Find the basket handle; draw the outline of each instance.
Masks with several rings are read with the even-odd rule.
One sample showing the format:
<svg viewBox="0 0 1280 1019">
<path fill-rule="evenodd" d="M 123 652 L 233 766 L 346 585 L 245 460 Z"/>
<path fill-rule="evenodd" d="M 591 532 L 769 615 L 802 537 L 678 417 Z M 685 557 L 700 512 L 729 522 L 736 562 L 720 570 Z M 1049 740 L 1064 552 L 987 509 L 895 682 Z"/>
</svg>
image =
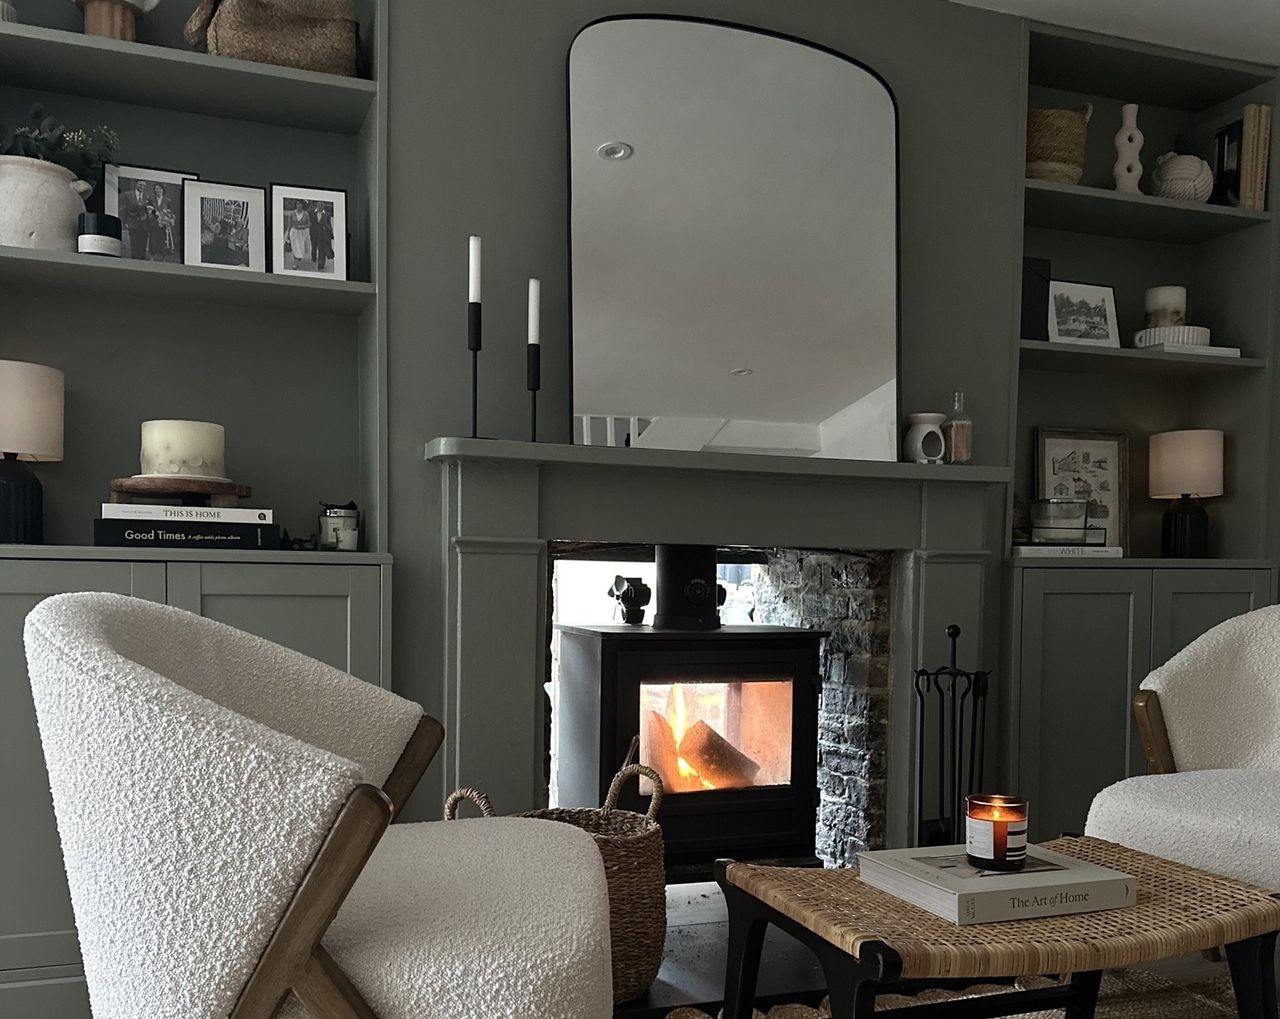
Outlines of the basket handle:
<svg viewBox="0 0 1280 1019">
<path fill-rule="evenodd" d="M 653 785 L 649 808 L 646 816 L 647 820 L 653 821 L 661 805 L 663 797 L 663 785 L 660 775 L 653 769 L 643 764 L 632 764 L 622 768 L 613 779 L 608 791 L 602 810 L 603 815 L 615 809 L 623 783 L 630 777 L 642 775 L 650 779 Z"/>
<path fill-rule="evenodd" d="M 470 801 L 479 807 L 483 817 L 490 818 L 495 816 L 495 812 L 487 795 L 480 791 L 470 787 L 462 787 L 453 792 L 447 799 L 444 806 L 444 820 L 451 821 L 456 819 L 459 804 L 464 801 Z"/>
</svg>

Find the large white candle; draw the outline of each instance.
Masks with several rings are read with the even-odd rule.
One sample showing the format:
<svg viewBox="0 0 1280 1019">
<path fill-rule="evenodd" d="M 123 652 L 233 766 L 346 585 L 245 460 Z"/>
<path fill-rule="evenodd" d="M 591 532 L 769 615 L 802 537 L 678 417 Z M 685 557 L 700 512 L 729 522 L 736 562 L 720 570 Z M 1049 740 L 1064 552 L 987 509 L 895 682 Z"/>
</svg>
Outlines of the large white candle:
<svg viewBox="0 0 1280 1019">
<path fill-rule="evenodd" d="M 540 280 L 532 278 L 529 281 L 528 304 L 528 344 L 535 345 L 540 344 Z"/>
<path fill-rule="evenodd" d="M 469 303 L 477 303 L 481 302 L 481 262 L 482 240 L 480 236 L 472 235 L 469 239 Z"/>
<path fill-rule="evenodd" d="M 224 429 L 220 424 L 181 420 L 151 420 L 142 422 L 142 437 L 140 463 L 142 475 L 183 476 L 225 478 Z"/>
</svg>

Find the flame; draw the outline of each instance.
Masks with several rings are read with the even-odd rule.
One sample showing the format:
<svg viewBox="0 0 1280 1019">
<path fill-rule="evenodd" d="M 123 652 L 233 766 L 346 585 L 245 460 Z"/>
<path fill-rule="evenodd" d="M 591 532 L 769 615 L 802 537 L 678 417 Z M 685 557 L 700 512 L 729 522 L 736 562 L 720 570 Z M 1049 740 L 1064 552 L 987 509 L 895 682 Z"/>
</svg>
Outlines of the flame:
<svg viewBox="0 0 1280 1019">
<path fill-rule="evenodd" d="M 672 685 L 667 701 L 665 713 L 667 720 L 671 727 L 675 743 L 679 745 L 688 727 L 688 714 L 684 688 L 684 684 L 677 683 Z M 681 778 L 696 778 L 704 789 L 716 789 L 715 785 L 700 775 L 694 767 L 682 756 L 678 756 L 676 763 Z"/>
</svg>

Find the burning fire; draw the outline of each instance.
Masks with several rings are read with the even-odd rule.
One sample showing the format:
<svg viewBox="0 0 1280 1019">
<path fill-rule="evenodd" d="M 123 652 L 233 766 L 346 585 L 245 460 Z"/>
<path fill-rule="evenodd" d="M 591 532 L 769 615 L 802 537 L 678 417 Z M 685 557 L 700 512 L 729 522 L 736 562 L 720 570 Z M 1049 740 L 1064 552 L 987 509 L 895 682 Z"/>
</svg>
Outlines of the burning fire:
<svg viewBox="0 0 1280 1019">
<path fill-rule="evenodd" d="M 688 712 L 683 684 L 677 683 L 672 685 L 667 701 L 665 712 L 677 748 L 683 739 L 688 727 Z M 692 765 L 682 756 L 676 756 L 676 763 L 679 774 L 683 779 L 695 779 L 705 789 L 716 789 L 715 784 L 702 777 Z"/>
</svg>

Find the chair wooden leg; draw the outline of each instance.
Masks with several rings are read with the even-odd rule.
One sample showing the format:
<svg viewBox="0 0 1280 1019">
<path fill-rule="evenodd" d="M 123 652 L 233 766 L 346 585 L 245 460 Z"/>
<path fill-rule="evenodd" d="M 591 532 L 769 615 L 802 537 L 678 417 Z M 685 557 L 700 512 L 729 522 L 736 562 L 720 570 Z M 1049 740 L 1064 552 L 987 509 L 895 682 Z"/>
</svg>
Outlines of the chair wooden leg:
<svg viewBox="0 0 1280 1019">
<path fill-rule="evenodd" d="M 1070 984 L 1071 991 L 1078 996 L 1065 1010 L 1063 1019 L 1094 1019 L 1102 975 L 1100 970 L 1073 974 Z"/>
<path fill-rule="evenodd" d="M 870 1019 L 875 1015 L 876 981 L 868 979 L 865 969 L 846 954 L 837 949 L 811 945 L 818 956 L 827 984 L 832 1019 Z"/>
<path fill-rule="evenodd" d="M 764 937 L 767 927 L 766 920 L 753 912 L 751 899 L 736 889 L 725 887 L 725 896 L 729 906 L 729 924 L 724 1007 L 723 1013 L 724 1019 L 751 1019 Z"/>
<path fill-rule="evenodd" d="M 1273 933 L 1226 946 L 1226 953 L 1236 997 L 1239 1019 L 1277 1019 L 1277 999 L 1275 957 L 1276 935 Z"/>
<path fill-rule="evenodd" d="M 322 946 L 316 946 L 309 962 L 294 985 L 293 990 L 313 1019 L 378 1019 L 376 1014 L 365 1001 L 346 975 Z"/>
</svg>

